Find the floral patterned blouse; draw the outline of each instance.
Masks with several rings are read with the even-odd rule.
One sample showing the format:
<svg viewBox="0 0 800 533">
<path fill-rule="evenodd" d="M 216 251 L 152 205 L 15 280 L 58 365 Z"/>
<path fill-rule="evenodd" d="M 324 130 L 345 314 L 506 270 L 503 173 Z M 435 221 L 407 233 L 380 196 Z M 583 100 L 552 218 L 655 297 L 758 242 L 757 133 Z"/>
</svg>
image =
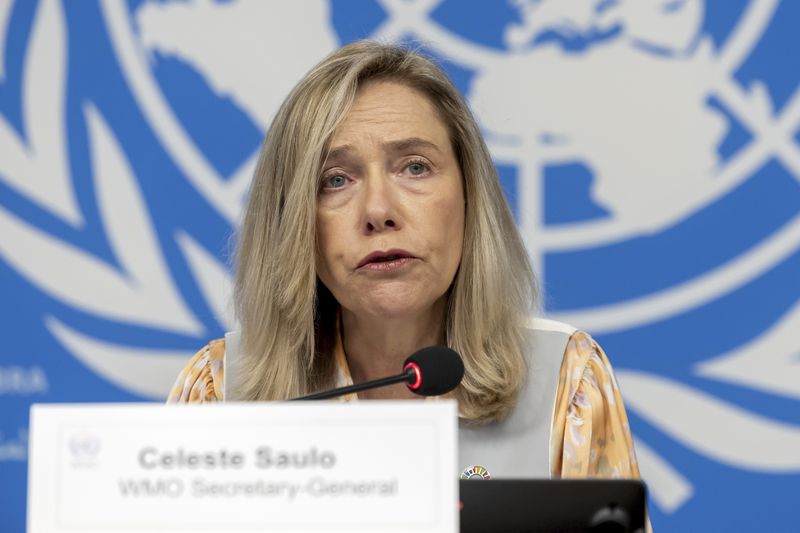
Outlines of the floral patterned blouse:
<svg viewBox="0 0 800 533">
<path fill-rule="evenodd" d="M 561 365 L 549 448 L 550 452 L 551 478 L 584 478 L 591 477 L 614 478 L 636 478 L 640 476 L 625 408 L 608 359 L 597 343 L 586 333 L 577 331 L 569 338 Z M 223 379 L 224 339 L 211 342 L 196 354 L 180 374 L 168 397 L 168 402 L 211 402 L 224 400 Z M 340 344 L 335 351 L 339 371 L 337 381 L 340 386 L 352 382 L 343 350 Z M 357 399 L 354 393 L 343 398 L 347 402 Z"/>
</svg>

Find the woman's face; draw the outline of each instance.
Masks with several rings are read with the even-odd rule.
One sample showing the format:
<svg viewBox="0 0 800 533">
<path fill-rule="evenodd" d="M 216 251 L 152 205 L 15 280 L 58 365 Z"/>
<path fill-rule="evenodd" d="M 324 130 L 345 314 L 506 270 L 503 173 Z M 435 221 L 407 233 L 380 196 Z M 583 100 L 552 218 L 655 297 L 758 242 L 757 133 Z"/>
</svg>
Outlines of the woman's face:
<svg viewBox="0 0 800 533">
<path fill-rule="evenodd" d="M 359 316 L 398 318 L 424 312 L 445 296 L 460 262 L 464 228 L 464 197 L 460 169 L 453 152 L 448 132 L 428 98 L 420 92 L 395 82 L 377 81 L 360 86 L 351 110 L 333 136 L 329 157 L 323 166 L 317 200 L 317 227 L 319 248 L 317 271 L 321 280 L 344 308 Z"/>
</svg>

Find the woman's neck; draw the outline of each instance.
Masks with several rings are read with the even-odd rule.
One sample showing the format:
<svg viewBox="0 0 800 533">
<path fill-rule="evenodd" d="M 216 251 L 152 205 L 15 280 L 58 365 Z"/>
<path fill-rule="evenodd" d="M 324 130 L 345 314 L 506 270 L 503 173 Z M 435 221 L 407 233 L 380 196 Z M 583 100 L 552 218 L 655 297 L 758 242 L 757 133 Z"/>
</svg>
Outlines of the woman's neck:
<svg viewBox="0 0 800 533">
<path fill-rule="evenodd" d="M 391 318 L 363 317 L 342 309 L 343 346 L 350 372 L 355 383 L 381 378 L 400 373 L 405 359 L 414 352 L 425 347 L 444 343 L 444 321 L 446 309 L 446 298 L 442 297 L 428 311 L 407 317 Z M 358 394 L 360 399 L 385 399 L 420 398 L 402 384 L 380 388 Z"/>
</svg>

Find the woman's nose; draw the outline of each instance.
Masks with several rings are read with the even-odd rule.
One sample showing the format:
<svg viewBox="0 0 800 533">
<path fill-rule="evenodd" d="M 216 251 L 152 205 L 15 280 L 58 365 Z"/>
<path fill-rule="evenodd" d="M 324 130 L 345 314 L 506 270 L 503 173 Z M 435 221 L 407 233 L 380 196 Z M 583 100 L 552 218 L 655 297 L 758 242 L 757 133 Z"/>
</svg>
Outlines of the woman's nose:
<svg viewBox="0 0 800 533">
<path fill-rule="evenodd" d="M 384 175 L 372 175 L 366 182 L 364 204 L 364 229 L 367 234 L 399 229 L 399 222 L 394 195 L 390 182 L 390 178 Z"/>
</svg>

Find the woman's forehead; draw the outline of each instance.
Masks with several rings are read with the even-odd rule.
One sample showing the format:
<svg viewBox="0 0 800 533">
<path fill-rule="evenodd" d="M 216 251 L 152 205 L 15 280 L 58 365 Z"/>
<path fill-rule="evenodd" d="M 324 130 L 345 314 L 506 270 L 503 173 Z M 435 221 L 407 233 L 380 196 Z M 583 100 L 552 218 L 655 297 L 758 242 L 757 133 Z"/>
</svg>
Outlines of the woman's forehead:
<svg viewBox="0 0 800 533">
<path fill-rule="evenodd" d="M 439 117 L 439 112 L 427 96 L 421 92 L 398 82 L 386 81 L 376 81 L 367 83 L 359 88 L 352 106 L 331 138 L 330 147 L 330 157 L 344 155 L 348 152 L 369 146 L 379 147 L 388 151 L 425 147 L 446 151 L 449 146 L 449 135 L 446 127 Z"/>
</svg>

